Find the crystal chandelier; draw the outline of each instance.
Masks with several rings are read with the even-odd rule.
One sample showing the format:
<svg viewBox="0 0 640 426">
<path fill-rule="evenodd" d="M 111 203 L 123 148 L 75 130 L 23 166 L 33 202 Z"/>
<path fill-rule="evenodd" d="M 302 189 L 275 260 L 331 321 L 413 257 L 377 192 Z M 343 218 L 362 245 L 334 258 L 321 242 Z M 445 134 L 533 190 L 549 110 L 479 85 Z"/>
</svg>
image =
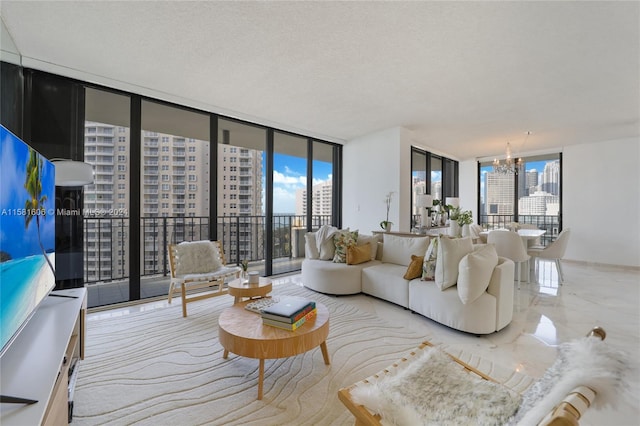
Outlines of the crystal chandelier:
<svg viewBox="0 0 640 426">
<path fill-rule="evenodd" d="M 493 164 L 493 168 L 495 173 L 508 174 L 513 173 L 517 174 L 519 168 L 522 163 L 521 157 L 516 160 L 512 158 L 510 143 L 507 143 L 506 152 L 506 157 L 503 163 L 499 159 L 494 159 Z"/>
<path fill-rule="evenodd" d="M 510 144 L 511 143 L 507 142 L 506 153 L 506 157 L 503 163 L 496 158 L 493 162 L 493 168 L 495 173 L 508 174 L 517 174 L 520 168 L 523 164 L 522 158 L 518 158 L 516 161 L 512 156 L 512 153 Z M 522 148 L 531 133 L 529 130 L 526 134 L 525 140 L 522 142 Z"/>
</svg>

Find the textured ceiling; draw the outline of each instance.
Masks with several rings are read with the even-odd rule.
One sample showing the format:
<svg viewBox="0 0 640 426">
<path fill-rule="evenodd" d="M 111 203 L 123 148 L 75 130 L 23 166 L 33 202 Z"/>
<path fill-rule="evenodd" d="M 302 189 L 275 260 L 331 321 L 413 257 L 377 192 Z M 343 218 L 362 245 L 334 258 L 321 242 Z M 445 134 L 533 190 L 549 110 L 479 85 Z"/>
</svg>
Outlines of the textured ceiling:
<svg viewBox="0 0 640 426">
<path fill-rule="evenodd" d="M 22 58 L 23 65 L 91 81 L 330 140 L 342 142 L 386 128 L 401 126 L 412 131 L 414 144 L 440 151 L 462 160 L 503 154 L 506 141 L 511 141 L 516 153 L 555 149 L 572 144 L 636 137 L 640 135 L 640 2 L 203 2 L 109 2 L 93 1 L 19 2 L 3 0 L 0 4 L 1 17 Z M 524 145 L 525 132 L 533 133 Z"/>
</svg>

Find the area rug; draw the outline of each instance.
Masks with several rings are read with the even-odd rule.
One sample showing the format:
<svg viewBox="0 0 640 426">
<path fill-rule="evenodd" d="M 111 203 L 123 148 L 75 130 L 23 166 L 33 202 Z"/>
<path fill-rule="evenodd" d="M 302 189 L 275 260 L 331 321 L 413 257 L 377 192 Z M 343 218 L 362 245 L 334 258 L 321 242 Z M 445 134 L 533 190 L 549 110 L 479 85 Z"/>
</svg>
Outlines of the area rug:
<svg viewBox="0 0 640 426">
<path fill-rule="evenodd" d="M 85 360 L 81 362 L 75 394 L 73 425 L 332 425 L 353 424 L 353 418 L 337 398 L 338 390 L 373 374 L 397 360 L 429 337 L 361 311 L 350 305 L 347 298 L 329 297 L 292 284 L 275 285 L 272 295 L 291 295 L 304 296 L 326 305 L 330 313 L 330 331 L 327 343 L 332 365 L 325 366 L 320 347 L 295 357 L 265 361 L 264 398 L 257 401 L 258 360 L 245 358 L 230 354 L 227 360 L 222 358 L 223 350 L 218 340 L 217 320 L 222 310 L 231 304 L 232 298 L 223 296 L 190 304 L 188 318 L 182 318 L 180 304 L 114 317 L 88 321 Z M 492 374 L 500 373 L 490 364 L 456 350 L 456 355 Z M 510 374 L 502 371 L 503 379 L 509 380 Z"/>
</svg>

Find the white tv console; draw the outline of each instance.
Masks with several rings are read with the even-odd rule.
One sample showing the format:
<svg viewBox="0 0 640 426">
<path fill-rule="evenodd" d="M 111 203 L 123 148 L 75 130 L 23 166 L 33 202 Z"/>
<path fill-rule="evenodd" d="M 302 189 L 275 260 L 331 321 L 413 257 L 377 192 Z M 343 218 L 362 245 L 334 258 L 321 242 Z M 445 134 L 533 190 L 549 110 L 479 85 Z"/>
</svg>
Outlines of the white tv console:
<svg viewBox="0 0 640 426">
<path fill-rule="evenodd" d="M 77 373 L 77 360 L 84 359 L 85 320 L 87 295 L 85 287 L 75 289 L 54 291 L 44 300 L 0 360 L 0 390 L 3 396 L 8 396 L 36 400 L 34 404 L 8 403 L 0 403 L 0 422 L 3 426 L 18 425 L 67 425 L 69 414 L 68 387 L 70 366 L 76 364 L 75 372 Z"/>
</svg>

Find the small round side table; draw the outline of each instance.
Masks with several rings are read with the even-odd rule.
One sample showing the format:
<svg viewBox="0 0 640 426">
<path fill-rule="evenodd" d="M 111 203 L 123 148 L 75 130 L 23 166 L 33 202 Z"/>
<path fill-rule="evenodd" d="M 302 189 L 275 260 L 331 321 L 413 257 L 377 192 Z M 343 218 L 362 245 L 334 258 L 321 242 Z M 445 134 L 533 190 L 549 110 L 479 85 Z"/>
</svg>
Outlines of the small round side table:
<svg viewBox="0 0 640 426">
<path fill-rule="evenodd" d="M 228 283 L 228 291 L 229 295 L 234 296 L 234 304 L 241 302 L 243 298 L 247 298 L 264 297 L 272 291 L 272 284 L 271 280 L 265 277 L 259 277 L 259 283 L 255 284 L 250 284 L 246 279 L 238 278 Z"/>
</svg>

